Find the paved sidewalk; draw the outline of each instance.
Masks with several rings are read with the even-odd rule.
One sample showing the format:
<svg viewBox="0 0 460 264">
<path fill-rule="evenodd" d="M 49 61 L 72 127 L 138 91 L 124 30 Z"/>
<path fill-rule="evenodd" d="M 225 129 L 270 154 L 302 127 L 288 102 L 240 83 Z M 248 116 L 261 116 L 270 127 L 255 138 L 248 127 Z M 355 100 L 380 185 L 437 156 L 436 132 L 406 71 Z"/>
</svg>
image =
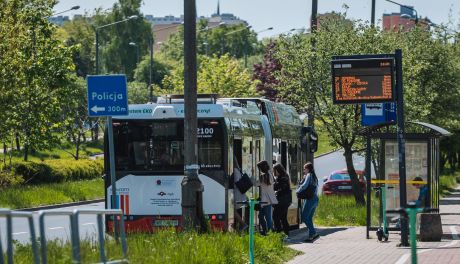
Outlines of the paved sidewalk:
<svg viewBox="0 0 460 264">
<path fill-rule="evenodd" d="M 386 263 L 406 264 L 411 262 L 410 247 L 397 247 L 400 238 L 399 233 L 390 232 L 389 242 L 378 242 L 374 231 L 370 232 L 370 239 L 366 239 L 366 227 L 336 227 L 334 228 L 318 228 L 321 237 L 313 243 L 304 243 L 305 235 L 305 231 L 300 231 L 297 235 L 293 236 L 290 247 L 304 253 L 290 261 L 289 264 L 295 264 L 306 263 L 310 264 L 317 263 L 326 263 L 355 264 L 364 263 L 369 264 Z M 460 242 L 459 238 L 460 228 L 460 186 L 458 186 L 455 192 L 440 201 L 440 210 L 443 227 L 443 238 L 441 242 L 417 242 L 418 263 L 440 263 L 444 264 L 453 263 L 460 263 Z"/>
</svg>

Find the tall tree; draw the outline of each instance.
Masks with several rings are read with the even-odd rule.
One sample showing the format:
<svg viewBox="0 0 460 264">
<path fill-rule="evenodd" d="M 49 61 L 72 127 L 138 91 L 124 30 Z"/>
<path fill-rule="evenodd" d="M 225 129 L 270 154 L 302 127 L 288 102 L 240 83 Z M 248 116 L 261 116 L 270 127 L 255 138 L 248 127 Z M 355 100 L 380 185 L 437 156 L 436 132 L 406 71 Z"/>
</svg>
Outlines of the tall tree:
<svg viewBox="0 0 460 264">
<path fill-rule="evenodd" d="M 276 78 L 275 74 L 281 70 L 281 65 L 277 58 L 274 57 L 276 49 L 276 42 L 270 42 L 267 46 L 263 61 L 260 63 L 254 65 L 253 79 L 259 80 L 256 87 L 257 92 L 272 101 L 277 101 L 277 86 L 279 82 Z"/>
<path fill-rule="evenodd" d="M 55 27 L 49 23 L 47 18 L 51 13 L 56 0 L 34 0 L 29 2 L 19 1 L 3 1 L 1 15 L 7 18 L 1 22 L 3 31 L 9 32 L 6 41 L 9 47 L 5 47 L 8 57 L 1 56 L 2 64 L 11 64 L 6 68 L 15 72 L 7 71 L 3 78 L 3 87 L 9 82 L 9 88 L 5 89 L 3 99 L 8 99 L 3 117 L 8 119 L 11 125 L 8 129 L 15 131 L 24 140 L 24 160 L 28 159 L 29 149 L 37 150 L 49 147 L 58 140 L 53 132 L 60 124 L 60 109 L 67 103 L 66 98 L 70 81 L 70 75 L 74 69 L 72 61 L 72 49 L 64 47 L 61 42 L 56 40 Z M 9 94 L 10 90 L 14 94 Z"/>
<path fill-rule="evenodd" d="M 77 76 L 85 78 L 89 74 L 95 73 L 95 48 L 94 50 L 95 34 L 94 29 L 91 23 L 91 18 L 86 15 L 80 17 L 76 17 L 70 21 L 67 22 L 58 30 L 62 32 L 60 40 L 64 42 L 68 46 L 75 46 L 73 57 L 73 61 L 75 65 L 75 69 Z"/>
<path fill-rule="evenodd" d="M 96 20 L 96 27 L 106 24 L 122 20 L 134 15 L 139 17 L 127 22 L 114 25 L 100 30 L 100 38 L 102 65 L 106 73 L 126 73 L 128 80 L 133 80 L 134 75 L 134 71 L 137 65 L 137 49 L 139 49 L 139 56 L 142 57 L 149 52 L 149 40 L 153 37 L 150 23 L 144 19 L 140 11 L 142 0 L 120 0 L 114 4 L 111 11 L 106 16 Z M 137 47 L 129 46 L 130 41 L 136 43 Z"/>
<path fill-rule="evenodd" d="M 213 56 L 215 57 L 199 56 L 198 73 L 198 93 L 216 93 L 223 97 L 241 97 L 254 96 L 256 93 L 255 86 L 248 71 L 240 66 L 237 60 L 231 58 L 227 54 L 221 57 Z M 163 82 L 164 84 L 164 88 L 175 93 L 183 93 L 184 86 L 183 73 L 183 67 L 178 67 L 171 72 L 171 75 L 166 76 Z"/>
</svg>

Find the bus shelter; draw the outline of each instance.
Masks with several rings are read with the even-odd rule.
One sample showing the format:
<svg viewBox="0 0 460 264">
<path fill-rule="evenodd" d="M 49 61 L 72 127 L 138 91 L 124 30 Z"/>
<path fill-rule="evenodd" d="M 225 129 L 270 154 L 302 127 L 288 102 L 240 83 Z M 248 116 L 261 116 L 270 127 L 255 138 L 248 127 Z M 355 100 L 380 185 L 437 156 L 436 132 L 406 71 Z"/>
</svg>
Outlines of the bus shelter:
<svg viewBox="0 0 460 264">
<path fill-rule="evenodd" d="M 367 154 L 371 153 L 370 149 L 372 140 L 376 140 L 380 143 L 378 149 L 378 169 L 376 172 L 376 179 L 371 179 L 370 174 L 370 169 L 366 170 L 368 183 L 366 204 L 367 203 L 367 229 L 366 237 L 369 238 L 369 231 L 373 231 L 377 230 L 383 221 L 383 204 L 385 204 L 385 210 L 390 210 L 400 208 L 400 195 L 405 195 L 400 193 L 399 182 L 399 155 L 397 137 L 396 132 L 391 132 L 388 124 L 367 127 L 361 134 L 367 138 Z M 420 122 L 408 122 L 409 128 L 405 134 L 406 176 L 406 198 L 407 202 L 416 201 L 419 195 L 419 190 L 416 185 L 422 179 L 423 183 L 428 187 L 428 192 L 425 206 L 439 210 L 439 198 L 440 154 L 440 138 L 452 134 L 443 128 L 431 124 Z M 380 187 L 385 189 L 385 192 L 377 192 L 377 196 L 372 197 L 373 187 Z M 371 221 L 372 215 L 378 215 L 378 226 L 372 226 Z M 388 226 L 388 230 L 393 231 L 397 231 L 401 229 L 395 223 Z M 372 198 L 378 199 L 378 208 L 372 202 Z M 366 164 L 370 165 L 370 155 L 366 155 Z M 387 215 L 387 221 L 395 216 L 393 215 Z M 372 212 L 372 210 L 378 210 L 379 212 Z"/>
</svg>

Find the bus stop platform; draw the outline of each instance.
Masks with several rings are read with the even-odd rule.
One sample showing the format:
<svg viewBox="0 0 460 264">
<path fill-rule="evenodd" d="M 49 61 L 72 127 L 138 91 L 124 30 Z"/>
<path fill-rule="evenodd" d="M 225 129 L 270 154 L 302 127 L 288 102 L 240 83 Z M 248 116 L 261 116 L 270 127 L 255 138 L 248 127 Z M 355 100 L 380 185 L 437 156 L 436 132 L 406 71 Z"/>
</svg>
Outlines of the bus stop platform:
<svg viewBox="0 0 460 264">
<path fill-rule="evenodd" d="M 390 234 L 388 242 L 379 242 L 374 231 L 370 233 L 370 239 L 366 239 L 366 226 L 360 227 L 328 227 L 326 228 L 318 227 L 317 231 L 320 235 L 319 239 L 312 243 L 305 243 L 306 233 L 305 227 L 292 234 L 288 244 L 292 248 L 302 252 L 300 255 L 288 262 L 289 264 L 312 263 L 331 263 L 349 264 L 370 263 L 374 264 L 381 263 L 389 264 L 387 263 L 404 264 L 411 263 L 410 247 L 398 247 L 400 236 L 398 232 L 390 232 Z M 460 185 L 457 189 L 448 196 L 440 199 L 440 212 L 442 221 L 443 235 L 441 242 L 423 242 L 417 241 L 417 249 L 418 263 L 441 263 L 445 264 L 452 263 L 459 263 L 460 257 Z M 320 202 L 318 206 L 321 206 L 321 199 Z"/>
</svg>

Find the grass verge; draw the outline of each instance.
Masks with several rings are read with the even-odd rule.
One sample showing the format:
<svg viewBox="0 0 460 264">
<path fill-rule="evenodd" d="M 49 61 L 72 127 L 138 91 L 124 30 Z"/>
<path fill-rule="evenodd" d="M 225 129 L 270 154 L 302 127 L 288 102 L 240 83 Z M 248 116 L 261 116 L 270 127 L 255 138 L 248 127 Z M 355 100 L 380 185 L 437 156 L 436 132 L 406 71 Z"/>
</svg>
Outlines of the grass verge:
<svg viewBox="0 0 460 264">
<path fill-rule="evenodd" d="M 317 207 L 314 219 L 316 225 L 321 226 L 366 226 L 366 206 L 357 206 L 355 201 L 354 196 L 321 196 L 318 207 Z M 376 223 L 378 222 L 379 202 L 373 193 L 372 201 L 371 216 L 371 222 Z"/>
<path fill-rule="evenodd" d="M 177 233 L 173 231 L 161 231 L 154 234 L 137 234 L 128 236 L 128 258 L 131 263 L 188 263 L 248 263 L 248 235 L 240 235 L 232 232 L 224 233 L 220 232 L 201 234 L 190 232 Z M 255 263 L 284 263 L 300 253 L 283 245 L 281 234 L 270 234 L 265 237 L 255 235 Z M 69 244 L 58 241 L 51 241 L 47 247 L 49 263 L 71 263 L 71 248 Z M 95 242 L 86 240 L 81 243 L 82 263 L 94 263 L 99 261 L 99 251 Z M 33 259 L 30 253 L 30 246 L 16 245 L 15 263 L 32 263 Z M 107 255 L 112 260 L 121 258 L 121 246 L 110 239 L 106 246 Z"/>
<path fill-rule="evenodd" d="M 96 179 L 94 180 L 80 181 L 59 183 L 51 184 L 31 185 L 20 186 L 0 189 L 0 207 L 4 207 L 13 209 L 39 206 L 44 205 L 72 202 L 95 199 L 104 197 L 103 179 Z"/>
<path fill-rule="evenodd" d="M 42 161 L 50 159 L 70 159 L 74 158 L 70 153 L 74 154 L 75 156 L 76 148 L 74 144 L 67 143 L 63 143 L 60 148 L 54 148 L 50 150 L 46 150 L 30 152 L 28 157 L 28 161 Z M 99 153 L 103 153 L 103 140 L 101 139 L 97 141 L 81 143 L 79 154 L 80 158 L 84 158 Z M 21 148 L 21 150 L 12 150 L 12 162 L 23 161 L 24 152 Z M 5 159 L 7 164 L 9 161 L 8 154 L 2 154 L 2 159 Z"/>
<path fill-rule="evenodd" d="M 440 184 L 439 182 L 440 188 L 440 192 L 441 196 L 445 196 L 449 194 L 460 182 L 460 170 L 458 170 L 452 173 L 445 173 L 441 175 L 440 176 Z"/>
</svg>

